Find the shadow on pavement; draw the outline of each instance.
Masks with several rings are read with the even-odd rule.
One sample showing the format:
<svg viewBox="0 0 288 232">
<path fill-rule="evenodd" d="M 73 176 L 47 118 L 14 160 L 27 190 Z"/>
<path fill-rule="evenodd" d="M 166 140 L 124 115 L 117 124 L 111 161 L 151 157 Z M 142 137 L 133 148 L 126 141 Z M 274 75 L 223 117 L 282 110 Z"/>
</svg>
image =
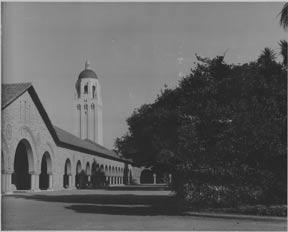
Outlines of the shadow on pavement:
<svg viewBox="0 0 288 232">
<path fill-rule="evenodd" d="M 151 196 L 153 195 L 145 196 L 129 194 L 114 195 L 98 194 L 93 195 L 93 194 L 70 195 L 47 195 L 37 194 L 33 195 L 19 194 L 15 195 L 8 196 L 6 197 L 21 198 L 26 199 L 43 201 L 50 202 L 76 203 L 99 204 L 118 204 L 116 205 L 123 204 L 127 205 L 144 204 L 157 204 L 168 203 L 174 200 L 173 196 Z"/>
<path fill-rule="evenodd" d="M 183 207 L 181 210 L 178 200 L 172 195 L 147 195 L 125 194 L 121 194 L 115 195 L 107 192 L 107 194 L 84 194 L 75 194 L 67 195 L 67 193 L 62 195 L 36 194 L 17 194 L 6 196 L 4 198 L 14 198 L 32 200 L 47 202 L 54 202 L 65 203 L 64 208 L 75 211 L 77 213 L 103 214 L 112 215 L 127 215 L 150 216 L 162 215 L 165 216 L 184 216 L 203 217 L 203 213 L 194 213 L 187 211 Z M 247 215 L 246 218 L 240 217 L 240 218 L 236 215 L 230 214 L 229 218 L 220 214 L 208 214 L 204 212 L 206 218 L 214 218 L 233 219 L 231 220 L 240 219 L 259 221 L 267 220 L 268 219 L 254 218 Z M 5 211 L 3 204 L 2 205 L 2 212 Z"/>
<path fill-rule="evenodd" d="M 115 195 L 95 194 L 67 195 L 44 195 L 40 194 L 34 195 L 18 194 L 16 195 L 7 196 L 10 197 L 49 202 L 57 202 L 68 203 L 72 204 L 64 207 L 73 210 L 76 212 L 81 213 L 109 214 L 114 215 L 182 215 L 181 211 L 180 211 L 178 206 L 177 201 L 173 196 L 158 196 L 148 195 L 140 196 L 142 195 L 125 194 Z"/>
<path fill-rule="evenodd" d="M 80 213 L 102 214 L 117 215 L 125 215 L 146 216 L 151 216 L 162 215 L 169 216 L 167 215 L 174 216 L 179 216 L 184 215 L 182 212 L 174 208 L 170 208 L 165 205 L 161 205 L 139 206 L 128 207 L 120 206 L 116 206 L 110 205 L 112 206 L 103 205 L 97 206 L 99 205 L 70 205 L 72 206 L 65 207 L 65 208 L 74 210 L 75 212 Z"/>
<path fill-rule="evenodd" d="M 105 190 L 112 191 L 116 191 L 120 190 L 131 191 L 163 191 L 169 190 L 169 187 L 166 185 L 139 185 L 135 186 L 131 185 L 132 186 L 117 186 L 109 187 Z"/>
</svg>

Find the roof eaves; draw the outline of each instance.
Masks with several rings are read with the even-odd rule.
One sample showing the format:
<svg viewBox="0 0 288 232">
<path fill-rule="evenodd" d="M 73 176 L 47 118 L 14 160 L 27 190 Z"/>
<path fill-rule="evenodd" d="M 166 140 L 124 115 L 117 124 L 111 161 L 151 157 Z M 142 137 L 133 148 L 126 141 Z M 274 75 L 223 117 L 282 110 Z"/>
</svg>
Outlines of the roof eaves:
<svg viewBox="0 0 288 232">
<path fill-rule="evenodd" d="M 44 107 L 41 102 L 39 97 L 33 86 L 31 85 L 28 91 L 34 102 L 39 112 L 43 119 L 43 120 L 52 136 L 56 144 L 59 143 L 59 139 L 54 128 L 46 111 Z"/>
<path fill-rule="evenodd" d="M 101 157 L 111 159 L 109 160 L 114 160 L 128 163 L 126 162 L 132 163 L 131 161 L 127 161 L 127 160 L 116 157 L 110 156 L 110 155 L 98 152 L 89 149 L 74 145 L 70 143 L 62 142 L 64 141 L 59 141 L 59 143 L 57 145 L 64 148 L 76 150 L 77 151 L 86 153 L 92 155 Z"/>
</svg>

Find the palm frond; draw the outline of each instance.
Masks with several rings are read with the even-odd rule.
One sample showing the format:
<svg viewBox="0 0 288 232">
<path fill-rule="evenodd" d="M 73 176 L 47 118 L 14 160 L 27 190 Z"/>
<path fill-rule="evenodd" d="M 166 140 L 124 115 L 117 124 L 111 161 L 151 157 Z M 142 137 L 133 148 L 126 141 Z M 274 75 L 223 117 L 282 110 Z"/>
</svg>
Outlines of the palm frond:
<svg viewBox="0 0 288 232">
<path fill-rule="evenodd" d="M 282 40 L 279 42 L 280 50 L 281 48 L 280 53 L 283 59 L 283 63 L 286 67 L 287 66 L 287 62 L 288 44 L 286 40 Z"/>
<path fill-rule="evenodd" d="M 280 15 L 280 25 L 285 29 L 283 30 L 287 30 L 288 28 L 288 2 L 286 3 L 285 3 L 280 13 L 281 17 Z"/>
</svg>

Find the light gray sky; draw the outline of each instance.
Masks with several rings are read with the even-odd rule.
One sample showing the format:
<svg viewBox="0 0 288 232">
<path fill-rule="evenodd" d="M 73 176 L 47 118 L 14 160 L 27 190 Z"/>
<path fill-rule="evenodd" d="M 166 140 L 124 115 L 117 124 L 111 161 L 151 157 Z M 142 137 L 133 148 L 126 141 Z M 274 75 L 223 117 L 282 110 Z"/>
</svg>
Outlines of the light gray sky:
<svg viewBox="0 0 288 232">
<path fill-rule="evenodd" d="M 104 143 L 108 148 L 112 148 L 115 138 L 127 132 L 126 118 L 130 116 L 134 109 L 145 103 L 151 103 L 166 83 L 170 87 L 174 87 L 183 75 L 188 74 L 197 54 L 211 57 L 222 54 L 227 50 L 225 60 L 229 63 L 241 63 L 255 60 L 264 47 L 270 47 L 279 52 L 278 44 L 279 40 L 287 38 L 287 34 L 280 28 L 278 14 L 284 3 L 191 3 L 2 3 L 2 79 L 3 83 L 26 82 L 32 82 L 53 124 L 73 133 L 74 129 L 72 118 L 73 108 L 74 86 L 79 73 L 83 70 L 85 60 L 88 59 L 100 80 L 103 94 L 103 119 Z"/>
</svg>

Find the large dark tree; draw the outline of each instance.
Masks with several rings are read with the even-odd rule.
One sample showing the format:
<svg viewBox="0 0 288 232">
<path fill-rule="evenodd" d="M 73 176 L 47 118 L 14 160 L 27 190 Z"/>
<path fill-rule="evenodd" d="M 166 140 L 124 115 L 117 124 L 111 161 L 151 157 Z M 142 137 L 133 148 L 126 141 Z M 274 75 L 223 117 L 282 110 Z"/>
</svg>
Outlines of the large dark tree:
<svg viewBox="0 0 288 232">
<path fill-rule="evenodd" d="M 159 170 L 168 171 L 174 174 L 174 189 L 185 198 L 196 199 L 200 196 L 204 196 L 203 200 L 211 199 L 215 188 L 219 193 L 221 189 L 223 195 L 234 199 L 224 199 L 232 204 L 239 201 L 266 202 L 286 201 L 286 171 L 287 167 L 286 156 L 286 142 L 287 102 L 286 97 L 287 71 L 283 64 L 277 63 L 275 52 L 268 48 L 264 48 L 257 61 L 240 65 L 229 65 L 224 62 L 224 56 L 219 56 L 213 59 L 203 58 L 197 56 L 198 62 L 195 68 L 191 70 L 191 74 L 181 80 L 175 89 L 164 88 L 153 104 L 144 105 L 134 112 L 128 119 L 129 134 L 116 140 L 116 146 L 121 153 L 141 165 L 152 166 Z M 203 190 L 207 195 L 198 193 Z"/>
</svg>

